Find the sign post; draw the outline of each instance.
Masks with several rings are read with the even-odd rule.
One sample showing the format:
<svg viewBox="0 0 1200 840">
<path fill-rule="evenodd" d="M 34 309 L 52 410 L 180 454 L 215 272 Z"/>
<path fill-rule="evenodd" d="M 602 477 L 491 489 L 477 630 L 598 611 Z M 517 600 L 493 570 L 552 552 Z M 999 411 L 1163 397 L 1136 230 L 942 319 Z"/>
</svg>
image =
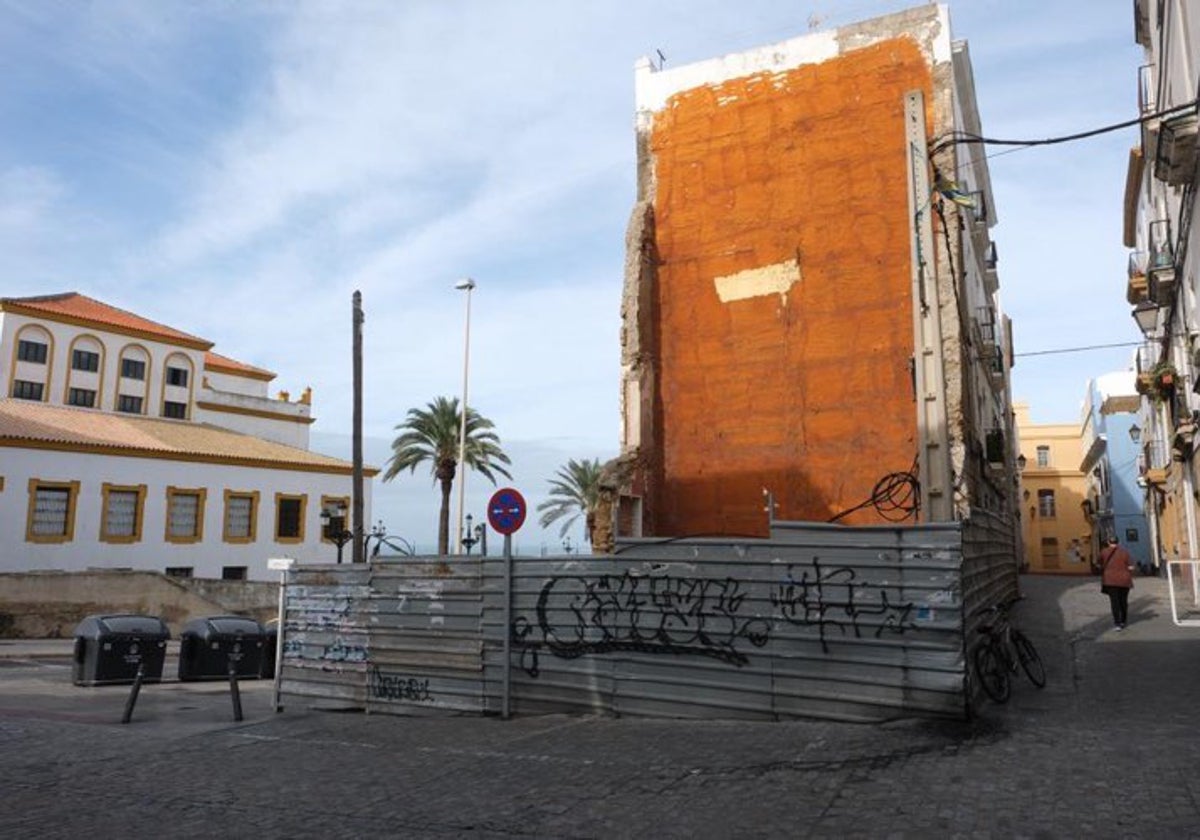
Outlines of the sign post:
<svg viewBox="0 0 1200 840">
<path fill-rule="evenodd" d="M 281 702 L 281 680 L 283 665 L 284 631 L 285 623 L 285 595 L 287 583 L 287 574 L 295 566 L 295 560 L 291 558 L 268 558 L 268 569 L 280 572 L 279 600 L 278 607 L 276 649 L 273 694 L 273 702 L 274 710 L 277 714 L 283 710 Z M 240 720 L 240 700 L 237 719 Z M 233 687 L 236 691 L 236 680 Z"/>
<path fill-rule="evenodd" d="M 511 672 L 512 604 L 513 568 L 512 553 L 512 534 L 522 526 L 527 512 L 527 505 L 521 493 L 513 488 L 502 488 L 494 493 L 488 504 L 487 515 L 489 523 L 493 529 L 504 536 L 504 623 L 503 655 L 504 659 L 502 701 L 502 716 L 506 721 L 510 716 Z"/>
</svg>

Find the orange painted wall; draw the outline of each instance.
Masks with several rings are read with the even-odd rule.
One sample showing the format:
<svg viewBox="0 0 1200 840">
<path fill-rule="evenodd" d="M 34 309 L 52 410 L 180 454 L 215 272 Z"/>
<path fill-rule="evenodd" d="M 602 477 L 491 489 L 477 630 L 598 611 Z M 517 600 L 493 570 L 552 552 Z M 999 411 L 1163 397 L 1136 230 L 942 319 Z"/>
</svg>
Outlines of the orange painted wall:
<svg viewBox="0 0 1200 840">
<path fill-rule="evenodd" d="M 902 94 L 916 88 L 930 92 L 930 71 L 915 41 L 898 38 L 782 74 L 753 76 L 678 93 L 655 115 L 650 143 L 655 174 L 656 243 L 660 259 L 657 292 L 662 470 L 648 479 L 647 532 L 658 534 L 766 534 L 762 488 L 775 493 L 779 519 L 824 520 L 867 499 L 882 475 L 912 468 L 916 454 L 916 416 L 909 363 L 913 352 L 908 197 Z M 801 279 L 784 298 L 777 294 L 721 303 L 713 278 L 799 258 Z M 842 519 L 851 524 L 884 522 L 872 508 Z"/>
</svg>

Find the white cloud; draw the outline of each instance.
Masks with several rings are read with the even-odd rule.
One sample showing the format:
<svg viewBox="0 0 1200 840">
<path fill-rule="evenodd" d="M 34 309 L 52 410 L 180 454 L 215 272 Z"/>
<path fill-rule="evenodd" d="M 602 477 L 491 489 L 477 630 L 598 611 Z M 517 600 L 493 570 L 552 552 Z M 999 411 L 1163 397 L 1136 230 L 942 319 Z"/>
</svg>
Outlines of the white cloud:
<svg viewBox="0 0 1200 840">
<path fill-rule="evenodd" d="M 803 34 L 811 11 L 831 26 L 913 5 L 910 0 L 819 0 L 800 10 L 791 2 L 650 0 L 636 9 L 599 2 L 446 3 L 175 4 L 129 2 L 66 15 L 47 4 L 17 4 L 15 15 L 0 15 L 0 47 L 21 57 L 14 80 L 0 80 L 0 102 L 56 103 L 45 124 L 8 120 L 29 134 L 21 145 L 10 130 L 0 142 L 0 231 L 30 294 L 73 287 L 216 341 L 218 350 L 279 372 L 279 388 L 314 386 L 318 433 L 344 434 L 350 419 L 350 294 L 361 288 L 366 307 L 366 422 L 370 433 L 384 437 L 409 407 L 461 390 L 463 300 L 452 283 L 465 274 L 475 276 L 471 400 L 498 423 L 506 441 L 562 439 L 563 455 L 581 458 L 617 441 L 619 313 L 625 228 L 634 195 L 633 61 L 661 47 L 670 67 Z M 1125 153 L 1131 135 L 992 158 L 1003 302 L 1017 315 L 1018 349 L 1040 349 L 1042 342 L 1100 343 L 1135 335 L 1123 301 L 1123 253 L 1119 236 Z M 1128 0 L 962 0 L 951 5 L 956 36 L 970 40 L 985 134 L 1039 138 L 1133 115 L 1137 59 Z M 1109 369 L 1107 358 L 1078 356 L 1019 360 L 1016 390 L 1052 417 L 1072 418 L 1087 377 Z"/>
</svg>

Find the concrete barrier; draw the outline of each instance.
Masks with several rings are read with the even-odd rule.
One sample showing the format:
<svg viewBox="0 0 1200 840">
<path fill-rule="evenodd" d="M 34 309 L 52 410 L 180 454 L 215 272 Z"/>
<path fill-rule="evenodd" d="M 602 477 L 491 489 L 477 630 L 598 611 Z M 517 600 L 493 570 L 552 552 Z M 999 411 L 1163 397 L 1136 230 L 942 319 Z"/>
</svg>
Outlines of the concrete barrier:
<svg viewBox="0 0 1200 840">
<path fill-rule="evenodd" d="M 135 613 L 162 617 L 176 636 L 186 622 L 194 618 L 223 614 L 247 615 L 262 622 L 274 616 L 277 608 L 278 584 L 271 582 L 171 578 L 156 572 L 124 570 L 95 570 L 86 572 L 41 571 L 37 572 L 0 573 L 0 638 L 68 638 L 84 617 L 94 614 Z"/>
</svg>

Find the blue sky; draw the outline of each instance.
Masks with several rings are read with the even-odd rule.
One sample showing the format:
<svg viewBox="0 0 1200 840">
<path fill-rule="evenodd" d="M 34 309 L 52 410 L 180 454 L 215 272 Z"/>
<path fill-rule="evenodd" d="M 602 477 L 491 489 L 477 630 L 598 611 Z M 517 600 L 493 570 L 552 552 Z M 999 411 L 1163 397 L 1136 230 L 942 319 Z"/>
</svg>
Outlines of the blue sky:
<svg viewBox="0 0 1200 840">
<path fill-rule="evenodd" d="M 633 63 L 661 49 L 669 68 L 911 6 L 887 0 L 562 2 L 232 2 L 0 2 L 0 240 L 6 297 L 76 290 L 215 341 L 217 351 L 278 372 L 278 389 L 314 388 L 314 445 L 345 455 L 350 427 L 350 298 L 356 288 L 364 295 L 367 458 L 382 465 L 393 430 L 408 408 L 461 391 L 463 302 L 453 283 L 466 274 L 476 279 L 472 324 L 471 404 L 493 420 L 515 463 L 513 483 L 536 505 L 552 472 L 569 457 L 609 457 L 618 447 L 619 312 L 626 226 L 634 193 Z M 1137 340 L 1124 298 L 1126 251 L 1120 243 L 1124 171 L 1134 129 L 1089 140 L 993 157 L 1002 305 L 1014 319 L 1017 352 Z M 1026 140 L 1069 133 L 1136 117 L 1136 48 L 1130 0 L 963 0 L 949 4 L 956 38 L 969 40 L 985 135 Z M 1013 389 L 1039 423 L 1075 420 L 1090 376 L 1127 367 L 1131 349 L 1018 358 Z M 421 473 L 375 489 L 375 516 L 425 548 L 433 545 L 437 499 L 427 475 Z M 525 552 L 560 549 L 557 536 L 528 525 L 518 538 Z M 492 488 L 479 478 L 468 483 L 468 509 L 480 515 Z"/>
</svg>

